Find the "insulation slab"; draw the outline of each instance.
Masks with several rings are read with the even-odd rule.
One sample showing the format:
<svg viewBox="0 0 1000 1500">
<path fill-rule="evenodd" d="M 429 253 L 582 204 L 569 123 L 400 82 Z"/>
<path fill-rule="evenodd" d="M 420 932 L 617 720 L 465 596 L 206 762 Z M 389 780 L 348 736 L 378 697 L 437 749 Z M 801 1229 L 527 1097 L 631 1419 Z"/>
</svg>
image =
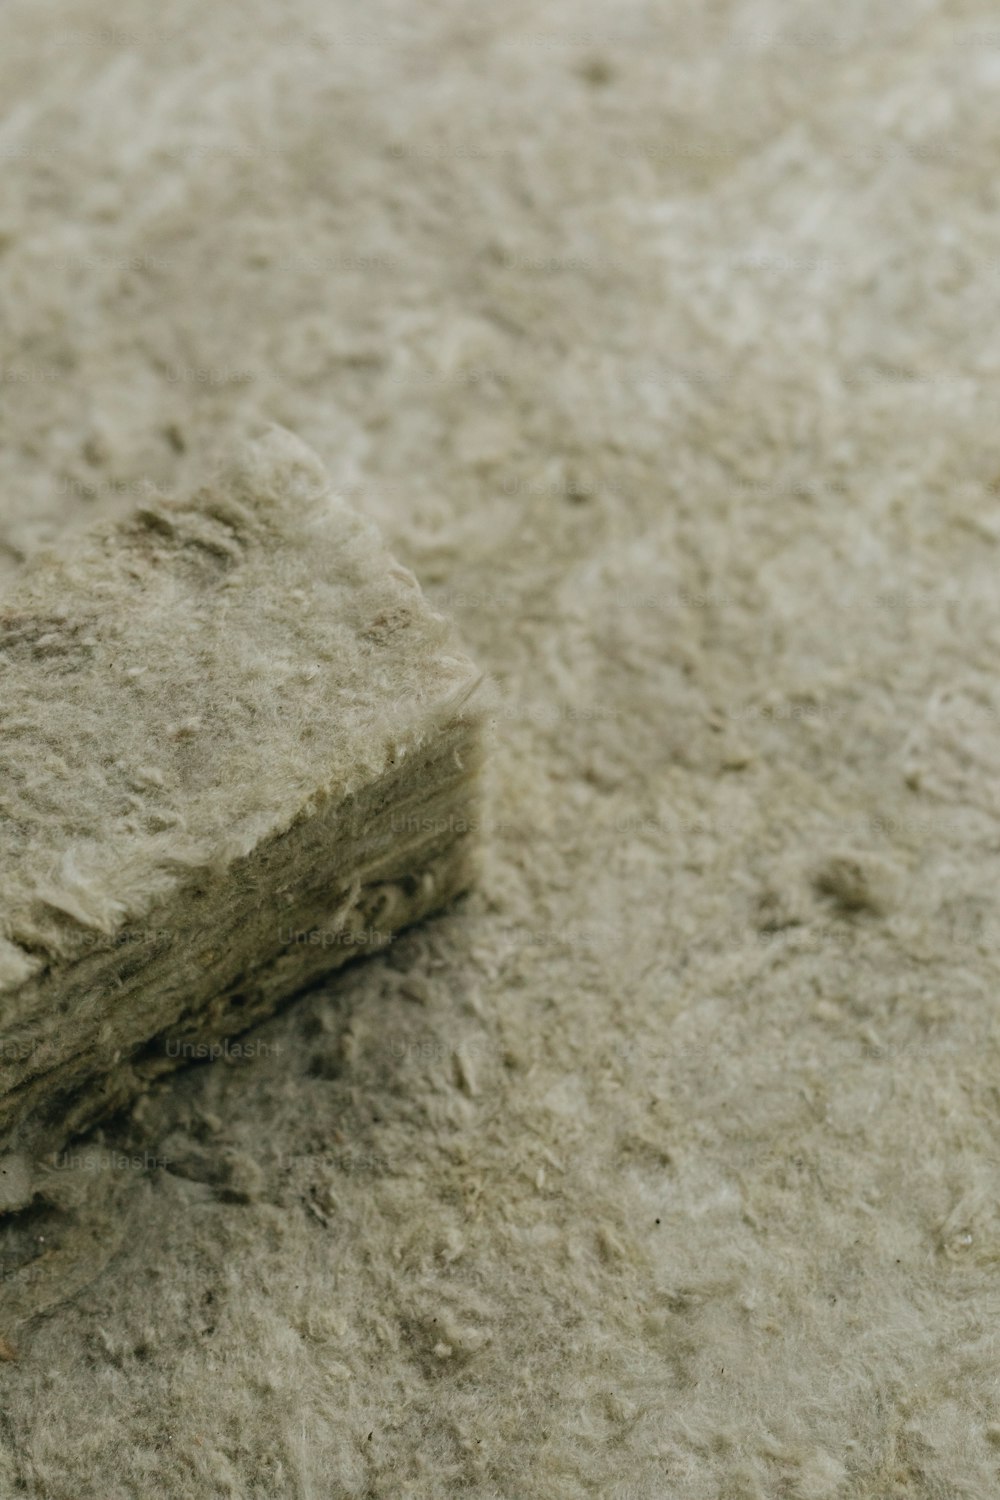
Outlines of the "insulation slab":
<svg viewBox="0 0 1000 1500">
<path fill-rule="evenodd" d="M 153 500 L 123 523 L 98 526 L 33 561 L 0 607 L 0 1208 L 23 1200 L 31 1161 L 121 1107 L 176 1063 L 264 1018 L 295 991 L 447 903 L 472 881 L 477 775 L 481 762 L 480 675 L 424 599 L 414 577 L 387 553 L 374 529 L 335 497 L 318 457 L 291 435 L 276 428 L 235 458 L 189 501 Z"/>
</svg>

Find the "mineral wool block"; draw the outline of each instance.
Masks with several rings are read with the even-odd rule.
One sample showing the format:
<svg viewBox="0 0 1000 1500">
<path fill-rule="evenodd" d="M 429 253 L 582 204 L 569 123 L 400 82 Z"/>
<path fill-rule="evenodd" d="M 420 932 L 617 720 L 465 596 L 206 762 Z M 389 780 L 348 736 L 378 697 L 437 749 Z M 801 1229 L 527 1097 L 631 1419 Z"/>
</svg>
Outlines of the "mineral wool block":
<svg viewBox="0 0 1000 1500">
<path fill-rule="evenodd" d="M 38 1158 L 130 1100 L 162 1072 L 266 1016 L 295 991 L 447 903 L 471 883 L 481 745 L 480 675 L 424 599 L 413 575 L 389 556 L 373 527 L 335 497 L 319 459 L 292 435 L 276 428 L 247 448 L 188 501 L 154 498 L 123 523 L 99 525 L 33 561 L 0 606 L 0 1207 L 24 1200 Z"/>
</svg>

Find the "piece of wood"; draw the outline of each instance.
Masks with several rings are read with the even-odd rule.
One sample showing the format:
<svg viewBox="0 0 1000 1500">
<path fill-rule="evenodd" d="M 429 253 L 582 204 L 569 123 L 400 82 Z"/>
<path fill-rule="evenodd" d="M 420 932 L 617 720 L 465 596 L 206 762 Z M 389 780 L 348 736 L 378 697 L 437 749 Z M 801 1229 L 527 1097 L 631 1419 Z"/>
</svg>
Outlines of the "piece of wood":
<svg viewBox="0 0 1000 1500">
<path fill-rule="evenodd" d="M 354 956 L 383 946 L 400 928 L 441 907 L 470 884 L 481 729 L 477 669 L 454 645 L 447 622 L 428 607 L 412 574 L 392 560 L 372 527 L 334 497 L 319 459 L 292 435 L 274 428 L 187 502 L 153 501 L 124 523 L 98 526 L 34 561 L 0 607 L 0 1154 L 0 1207 L 16 1206 L 30 1194 L 31 1162 L 126 1103 L 163 1071 L 271 1013 L 291 993 Z"/>
</svg>

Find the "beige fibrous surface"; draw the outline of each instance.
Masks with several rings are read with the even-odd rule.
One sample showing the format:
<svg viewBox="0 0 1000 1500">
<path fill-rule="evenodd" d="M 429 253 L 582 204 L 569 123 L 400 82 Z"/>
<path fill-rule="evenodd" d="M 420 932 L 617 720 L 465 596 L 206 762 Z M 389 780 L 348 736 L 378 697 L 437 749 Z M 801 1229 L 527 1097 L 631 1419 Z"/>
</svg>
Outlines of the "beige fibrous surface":
<svg viewBox="0 0 1000 1500">
<path fill-rule="evenodd" d="M 0 1017 L 0 1207 L 27 1207 L 32 1163 L 126 1106 L 162 1073 L 268 1017 L 279 1004 L 352 957 L 385 947 L 401 929 L 445 906 L 471 885 L 483 714 L 473 703 L 482 675 L 461 651 L 442 615 L 429 609 L 414 577 L 386 552 L 374 527 L 336 498 L 317 455 L 285 430 L 246 441 L 193 496 L 175 502 L 151 499 L 122 522 L 99 524 L 30 560 L 0 608 L 0 669 L 4 708 L 0 741 Z"/>
<path fill-rule="evenodd" d="M 996 171 L 1000 38 L 985 4 L 673 5 L 382 3 L 138 7 L 8 2 L 0 19 L 0 254 L 4 283 L 0 456 L 2 588 L 43 548 L 160 493 L 189 494 L 209 449 L 267 421 L 295 431 L 457 630 L 496 690 L 478 889 L 249 1035 L 151 1092 L 131 1116 L 66 1152 L 33 1212 L 0 1229 L 0 1493 L 177 1497 L 681 1497 L 685 1500 L 900 1500 L 997 1494 L 1000 1447 L 994 1352 L 1000 1258 L 996 856 L 1000 824 Z"/>
</svg>

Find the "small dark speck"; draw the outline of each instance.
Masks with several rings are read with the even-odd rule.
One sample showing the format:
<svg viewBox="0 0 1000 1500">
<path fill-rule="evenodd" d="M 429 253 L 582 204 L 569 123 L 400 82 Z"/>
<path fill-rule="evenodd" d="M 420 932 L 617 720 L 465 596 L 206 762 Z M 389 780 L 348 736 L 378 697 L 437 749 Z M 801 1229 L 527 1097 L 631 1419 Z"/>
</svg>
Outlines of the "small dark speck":
<svg viewBox="0 0 1000 1500">
<path fill-rule="evenodd" d="M 366 1440 L 371 1441 L 373 1437 L 373 1433 L 374 1432 L 370 1431 Z"/>
<path fill-rule="evenodd" d="M 661 1224 L 661 1219 L 656 1217 L 655 1222 L 656 1226 Z"/>
<path fill-rule="evenodd" d="M 580 70 L 580 75 L 584 81 L 595 87 L 604 87 L 614 79 L 614 70 L 608 60 L 603 57 L 597 56 L 586 60 Z"/>
</svg>

